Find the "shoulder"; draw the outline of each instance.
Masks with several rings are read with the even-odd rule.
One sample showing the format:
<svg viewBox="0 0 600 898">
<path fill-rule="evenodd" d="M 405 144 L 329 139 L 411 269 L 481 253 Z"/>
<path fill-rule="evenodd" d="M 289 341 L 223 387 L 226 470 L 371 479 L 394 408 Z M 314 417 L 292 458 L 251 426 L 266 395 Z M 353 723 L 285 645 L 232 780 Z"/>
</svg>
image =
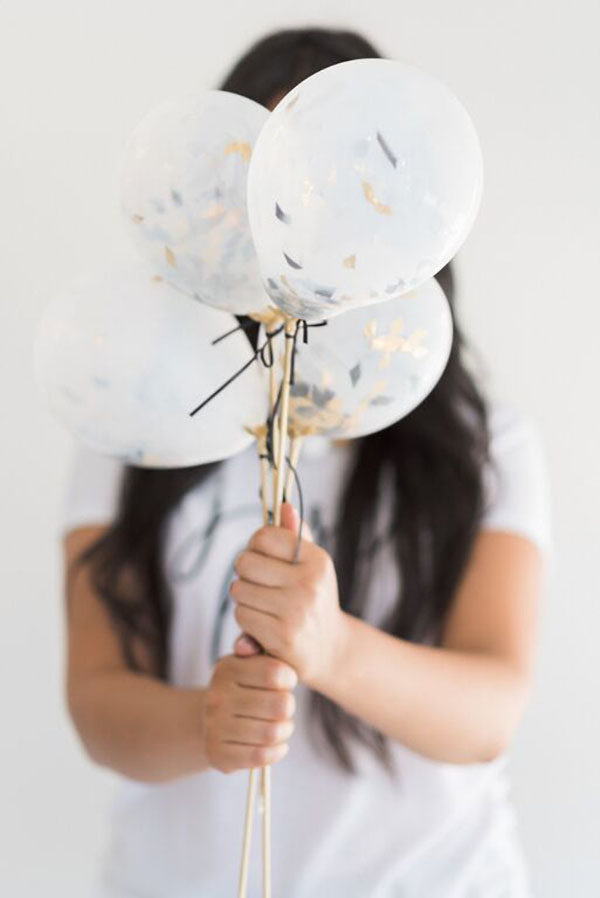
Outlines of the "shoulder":
<svg viewBox="0 0 600 898">
<path fill-rule="evenodd" d="M 538 429 L 531 419 L 517 410 L 503 406 L 492 406 L 489 416 L 490 448 L 489 460 L 484 470 L 484 510 L 481 529 L 515 532 L 530 539 L 545 553 L 549 550 L 551 541 L 550 524 L 550 504 L 548 478 L 542 441 Z"/>
</svg>

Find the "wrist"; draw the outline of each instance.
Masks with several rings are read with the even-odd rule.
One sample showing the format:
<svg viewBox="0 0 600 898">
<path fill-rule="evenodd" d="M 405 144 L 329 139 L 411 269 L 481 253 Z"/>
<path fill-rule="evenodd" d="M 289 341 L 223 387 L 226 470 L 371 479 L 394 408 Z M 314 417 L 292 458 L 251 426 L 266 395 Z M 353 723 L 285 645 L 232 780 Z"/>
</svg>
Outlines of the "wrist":
<svg viewBox="0 0 600 898">
<path fill-rule="evenodd" d="M 352 616 L 339 608 L 336 624 L 331 635 L 330 650 L 327 654 L 327 662 L 318 672 L 314 679 L 306 684 L 312 689 L 332 698 L 337 692 L 340 681 L 343 677 L 349 655 L 351 651 L 350 647 L 352 632 Z"/>
<path fill-rule="evenodd" d="M 207 689 L 181 689 L 181 697 L 184 705 L 183 710 L 185 718 L 184 724 L 186 736 L 185 741 L 188 746 L 189 757 L 194 759 L 193 764 L 196 772 L 204 771 L 209 766 L 207 758 L 206 743 L 206 731 Z"/>
</svg>

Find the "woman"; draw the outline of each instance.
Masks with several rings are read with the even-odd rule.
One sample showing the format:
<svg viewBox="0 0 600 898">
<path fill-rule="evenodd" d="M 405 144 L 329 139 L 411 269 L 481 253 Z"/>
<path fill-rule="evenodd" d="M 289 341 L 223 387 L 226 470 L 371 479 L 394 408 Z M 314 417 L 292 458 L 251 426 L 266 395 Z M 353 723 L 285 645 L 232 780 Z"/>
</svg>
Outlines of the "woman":
<svg viewBox="0 0 600 898">
<path fill-rule="evenodd" d="M 120 464 L 81 449 L 74 465 L 65 516 L 69 620 L 68 698 L 71 714 L 90 757 L 124 776 L 100 893 L 104 896 L 231 896 L 235 893 L 247 777 L 240 770 L 273 763 L 274 894 L 280 898 L 393 898 L 524 898 L 528 891 L 503 774 L 506 752 L 523 710 L 529 685 L 547 525 L 539 449 L 530 428 L 515 416 L 495 409 L 490 414 L 463 362 L 459 327 L 445 374 L 427 400 L 404 420 L 382 432 L 344 445 L 309 444 L 299 467 L 310 529 L 295 565 L 298 513 L 286 504 L 281 527 L 261 528 L 255 453 L 250 450 L 224 463 L 176 471 L 124 470 Z M 272 107 L 285 93 L 316 70 L 348 59 L 378 55 L 371 45 L 355 34 L 310 29 L 277 33 L 254 46 L 235 67 L 222 86 Z M 452 301 L 452 274 L 448 267 L 438 277 Z M 251 872 L 250 895 L 260 894 L 259 863 Z"/>
</svg>

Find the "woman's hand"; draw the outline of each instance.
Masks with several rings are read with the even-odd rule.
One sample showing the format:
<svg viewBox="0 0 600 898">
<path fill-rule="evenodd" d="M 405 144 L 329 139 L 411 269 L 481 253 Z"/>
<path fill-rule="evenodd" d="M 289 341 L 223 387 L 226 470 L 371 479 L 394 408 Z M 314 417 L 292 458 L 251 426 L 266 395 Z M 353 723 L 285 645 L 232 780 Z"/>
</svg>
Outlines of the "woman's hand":
<svg viewBox="0 0 600 898">
<path fill-rule="evenodd" d="M 254 534 L 245 550 L 236 558 L 235 569 L 239 577 L 230 587 L 230 594 L 236 605 L 235 617 L 243 631 L 257 641 L 267 653 L 286 662 L 297 672 L 299 679 L 312 688 L 319 689 L 333 673 L 344 629 L 344 615 L 339 606 L 337 583 L 333 562 L 327 552 L 309 540 L 302 540 L 298 561 L 295 562 L 299 519 L 296 510 L 285 502 L 282 508 L 282 527 L 265 526 Z"/>
<path fill-rule="evenodd" d="M 288 751 L 287 743 L 292 734 L 295 703 L 292 691 L 297 682 L 296 674 L 290 666 L 276 659 L 259 653 L 249 657 L 225 656 L 217 662 L 206 694 L 204 728 L 205 754 L 210 766 L 226 773 L 241 769 L 271 765 L 282 759 Z M 240 654 L 250 654 L 242 647 Z"/>
</svg>

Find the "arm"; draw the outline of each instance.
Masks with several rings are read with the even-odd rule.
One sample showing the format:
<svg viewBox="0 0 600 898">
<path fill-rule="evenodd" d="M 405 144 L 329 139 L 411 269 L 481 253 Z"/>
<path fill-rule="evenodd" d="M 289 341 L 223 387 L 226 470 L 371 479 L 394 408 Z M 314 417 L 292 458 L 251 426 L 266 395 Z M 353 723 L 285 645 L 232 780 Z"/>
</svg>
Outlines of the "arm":
<svg viewBox="0 0 600 898">
<path fill-rule="evenodd" d="M 257 532 L 236 563 L 241 580 L 232 587 L 239 625 L 273 654 L 293 665 L 302 680 L 395 740 L 432 759 L 454 763 L 487 761 L 506 749 L 522 713 L 531 674 L 536 610 L 541 581 L 540 553 L 528 540 L 508 533 L 484 532 L 479 535 L 469 564 L 446 621 L 441 648 L 416 645 L 383 632 L 340 611 L 332 559 L 320 548 L 304 541 L 298 565 L 291 564 L 296 541 L 292 508 L 284 513 L 289 529 L 267 528 Z"/>
<path fill-rule="evenodd" d="M 73 568 L 74 559 L 102 534 L 102 528 L 81 528 L 68 534 L 64 543 L 69 585 L 67 607 L 68 639 L 67 696 L 70 714 L 87 751 L 93 760 L 133 779 L 149 782 L 161 782 L 211 767 L 226 771 L 276 762 L 285 754 L 292 727 L 294 673 L 284 664 L 263 657 L 235 658 L 228 656 L 217 664 L 211 681 L 205 689 L 178 689 L 153 677 L 151 661 L 143 645 L 135 647 L 143 669 L 139 674 L 129 670 L 122 656 L 119 641 L 102 602 L 95 594 L 86 567 Z"/>
</svg>

